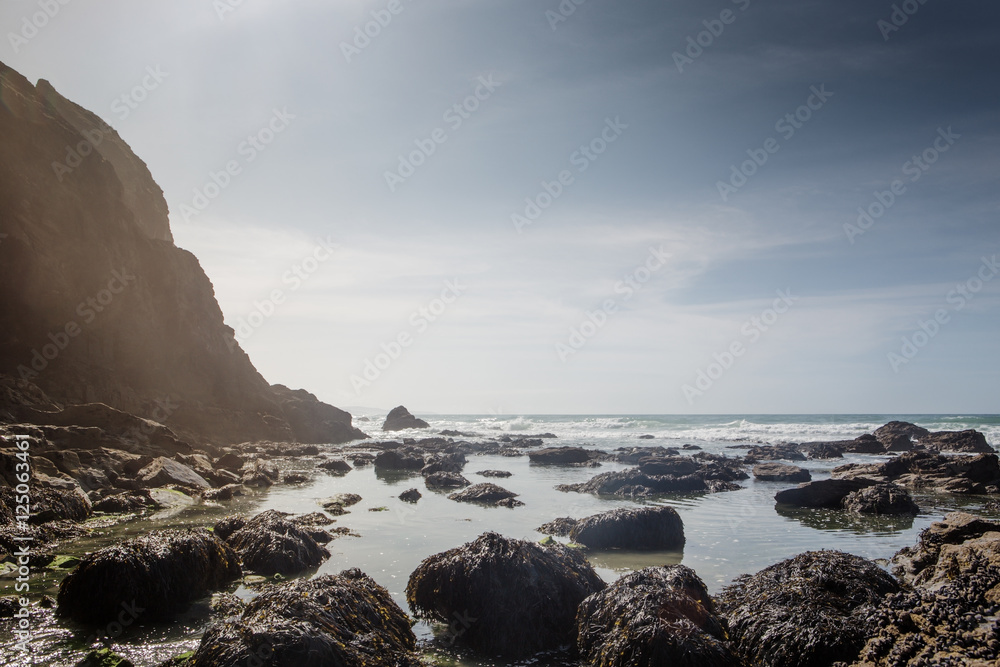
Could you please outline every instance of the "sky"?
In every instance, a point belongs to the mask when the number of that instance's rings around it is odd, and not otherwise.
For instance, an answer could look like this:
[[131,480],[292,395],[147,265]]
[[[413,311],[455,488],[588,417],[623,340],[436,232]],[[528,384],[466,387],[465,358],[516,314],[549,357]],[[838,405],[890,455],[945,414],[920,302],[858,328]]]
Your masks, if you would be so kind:
[[121,0],[0,0],[0,59],[32,80],[48,79],[62,94],[106,119],[142,158],[165,193],[176,244],[195,253],[213,283],[227,322],[266,380],[308,390],[337,406],[408,407],[415,412],[495,414],[592,413],[995,413],[998,381],[1000,152],[1000,6],[991,1],[651,0],[177,0],[156,4]]

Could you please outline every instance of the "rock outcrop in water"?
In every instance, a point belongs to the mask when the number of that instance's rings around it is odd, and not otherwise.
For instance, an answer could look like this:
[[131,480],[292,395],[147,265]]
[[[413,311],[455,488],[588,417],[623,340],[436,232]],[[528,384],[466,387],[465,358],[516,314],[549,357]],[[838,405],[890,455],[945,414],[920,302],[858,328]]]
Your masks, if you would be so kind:
[[568,535],[573,541],[594,549],[660,550],[664,551],[683,549],[685,542],[683,523],[676,510],[667,506],[650,506],[635,508],[620,508],[582,519],[576,522]]
[[429,428],[429,424],[425,421],[414,416],[403,406],[398,406],[389,412],[383,424],[382,431],[398,431],[410,429],[418,429]]
[[[320,402],[310,393],[269,385],[256,370],[224,321],[211,285],[194,255],[173,245],[164,197],[145,165],[115,131],[94,114],[65,99],[44,79],[36,85],[0,62],[0,221],[0,374],[5,374],[0,393],[0,420],[43,425],[80,425],[74,406],[100,404],[166,425],[180,439],[192,442],[234,443],[255,440],[341,442],[365,436],[351,425],[351,415]],[[91,429],[116,428],[113,421],[87,424]]]
[[734,481],[748,478],[740,460],[705,454],[698,454],[693,457],[663,456],[641,458],[639,467],[600,474],[583,483],[557,485],[557,489],[561,491],[586,493],[634,498],[652,497],[668,493],[713,492],[736,490],[742,488]]

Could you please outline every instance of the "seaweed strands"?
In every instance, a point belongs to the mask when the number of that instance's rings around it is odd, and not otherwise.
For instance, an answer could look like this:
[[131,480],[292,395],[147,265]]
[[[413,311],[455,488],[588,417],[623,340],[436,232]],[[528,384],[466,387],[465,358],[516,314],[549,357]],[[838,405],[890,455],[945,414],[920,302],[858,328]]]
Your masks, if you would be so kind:
[[496,533],[485,533],[472,542],[425,559],[410,576],[406,591],[407,603],[418,617],[448,624],[458,618],[466,619],[465,628],[456,638],[459,642],[486,654],[519,658],[571,644],[574,638],[576,610],[580,602],[588,596],[603,589],[605,584],[579,552],[559,545],[543,546],[536,543],[508,538]]
[[329,551],[314,539],[315,529],[304,528],[289,520],[280,512],[269,510],[248,520],[238,519],[225,519],[217,524],[215,530],[239,555],[246,569],[262,575],[271,575],[278,573],[285,575],[296,574],[313,567],[317,567],[330,556]]
[[83,623],[100,624],[115,620],[126,606],[141,611],[143,618],[162,619],[184,610],[191,602],[241,577],[241,571],[236,553],[226,544],[206,530],[158,531],[108,547],[85,557],[77,568],[64,579],[60,586],[57,613]]
[[416,641],[407,616],[395,603],[388,592],[360,570],[352,569],[333,575],[269,586],[237,616],[215,624],[207,630],[190,663],[190,667],[285,667],[291,665],[298,667],[418,667],[420,663],[415,653]]
[[894,578],[866,559],[837,551],[814,551],[804,553],[766,568],[751,576],[743,575],[723,591],[717,600],[722,614],[728,619],[730,633],[735,649],[748,664],[776,667],[825,667],[839,661],[853,662],[871,631],[870,620],[886,595],[900,592],[901,587]]
[[581,603],[577,617],[577,649],[587,663],[595,667],[656,667],[663,665],[682,667],[737,667],[742,663],[730,650],[724,625],[715,612],[714,605],[705,585],[692,569],[680,565],[664,567],[651,567],[622,577],[602,591],[589,597]]

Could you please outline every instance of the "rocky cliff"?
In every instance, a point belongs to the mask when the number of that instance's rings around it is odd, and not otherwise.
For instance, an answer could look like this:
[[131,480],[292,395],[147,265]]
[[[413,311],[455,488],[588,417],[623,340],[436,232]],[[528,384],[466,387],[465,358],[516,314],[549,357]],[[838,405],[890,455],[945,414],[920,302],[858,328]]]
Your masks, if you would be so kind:
[[36,85],[0,62],[0,374],[7,374],[0,420],[35,420],[28,411],[52,411],[69,405],[98,403],[167,425],[179,435],[196,442],[232,443],[253,440],[340,442],[361,437],[347,413],[318,401],[312,394],[266,383],[236,342],[232,329],[226,326],[211,283],[194,255],[173,245],[163,194],[145,165],[114,130],[95,115],[60,96],[44,79]]

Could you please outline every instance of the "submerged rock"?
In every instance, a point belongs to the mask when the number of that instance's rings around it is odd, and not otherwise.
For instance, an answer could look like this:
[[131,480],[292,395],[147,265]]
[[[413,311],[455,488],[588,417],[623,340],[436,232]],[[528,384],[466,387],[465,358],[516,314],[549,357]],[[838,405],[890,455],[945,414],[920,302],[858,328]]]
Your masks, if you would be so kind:
[[242,614],[215,624],[206,631],[191,661],[192,667],[245,667],[252,664],[261,667],[325,667],[329,665],[348,667],[419,667],[415,638],[406,615],[395,603],[389,593],[361,571],[354,569],[334,575],[270,586],[248,604]]
[[683,548],[685,541],[682,519],[673,508],[666,506],[647,506],[636,508],[620,508],[579,520],[570,532],[570,537],[573,541],[595,549],[661,550],[666,551],[678,550]]
[[763,463],[754,466],[752,471],[755,478],[761,481],[790,482],[807,482],[811,480],[811,473],[806,469],[796,466],[777,463]]
[[[224,539],[239,554],[245,569],[263,575],[283,574],[290,575],[318,566],[330,556],[330,552],[318,543],[309,530],[287,519],[285,515],[273,510],[268,510],[246,521]],[[230,526],[224,526],[221,532],[218,523],[215,529],[216,534],[229,530]]]
[[383,424],[382,431],[399,431],[409,429],[418,429],[429,428],[429,424],[425,421],[415,417],[403,406],[398,406],[389,412]]
[[114,545],[88,555],[61,583],[58,595],[58,614],[86,624],[101,624],[116,620],[126,607],[142,618],[151,620],[167,618],[186,609],[191,602],[239,578],[241,574],[238,558],[232,548],[207,530],[191,531],[158,531]]
[[405,592],[409,606],[418,617],[450,624],[458,618],[465,619],[464,631],[458,634],[457,641],[485,654],[521,658],[573,642],[577,607],[588,596],[603,589],[605,584],[578,551],[558,545],[549,546],[508,538],[495,533],[486,533],[469,544],[426,558],[410,576]]
[[919,508],[906,490],[894,484],[877,484],[850,493],[842,499],[842,505],[846,510],[861,514],[892,515],[919,514]]
[[448,496],[449,499],[461,502],[468,502],[499,506],[516,507],[524,504],[515,499],[518,495],[492,483],[481,483],[469,487],[459,492],[454,493]]
[[734,649],[747,664],[775,667],[827,667],[839,661],[851,662],[856,658],[870,631],[870,618],[885,596],[902,590],[899,583],[873,563],[861,557],[834,551],[815,551],[802,554],[769,567],[751,576],[742,575],[719,596],[720,612],[727,618]]
[[663,665],[682,667],[740,667],[741,663],[729,648],[724,623],[716,614],[713,602],[704,583],[692,569],[680,565],[664,567],[649,567],[622,577],[600,592],[593,594],[581,603],[577,616],[577,649],[587,663],[604,667],[656,667]]

